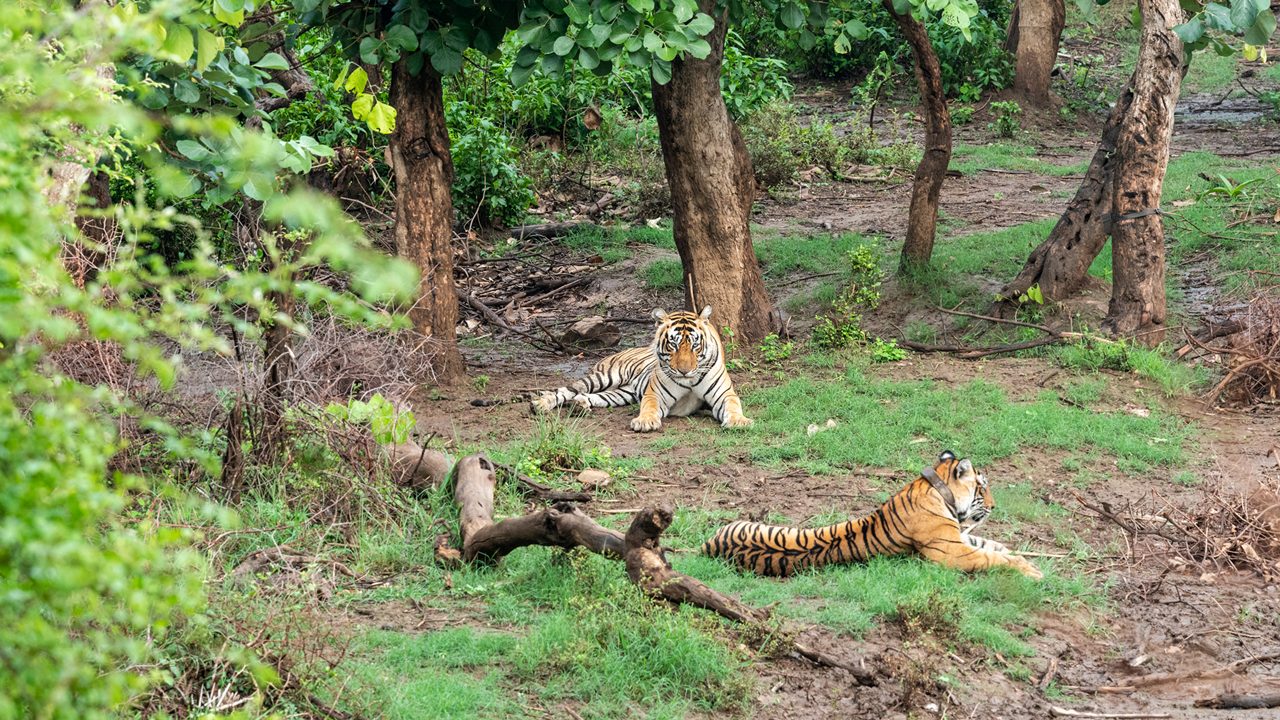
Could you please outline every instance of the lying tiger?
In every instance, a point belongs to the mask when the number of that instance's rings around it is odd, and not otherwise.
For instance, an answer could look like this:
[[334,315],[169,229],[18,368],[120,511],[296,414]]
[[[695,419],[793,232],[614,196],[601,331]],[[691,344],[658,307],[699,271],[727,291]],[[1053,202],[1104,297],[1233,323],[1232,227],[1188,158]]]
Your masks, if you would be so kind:
[[712,309],[706,306],[700,314],[682,311],[669,313],[657,308],[653,313],[657,326],[652,344],[647,347],[629,349],[606,358],[593,367],[591,374],[567,387],[544,393],[530,403],[533,412],[546,412],[571,402],[584,411],[599,407],[617,407],[640,402],[640,414],[630,422],[632,430],[643,433],[657,430],[665,417],[686,417],[707,406],[723,427],[749,427],[754,422],[744,415],[740,400],[725,369],[723,344],[717,329],[708,321]]
[[981,521],[995,505],[984,475],[977,473],[969,459],[960,460],[950,451],[943,451],[936,467],[923,470],[920,476],[867,517],[825,527],[809,529],[772,526],[744,521],[730,522],[701,547],[702,554],[727,559],[742,568],[764,575],[785,577],[805,568],[867,559],[873,555],[897,555],[914,550],[935,563],[968,571],[1009,565],[1032,579],[1043,578],[1041,571],[1021,557],[1011,554],[1003,544],[960,532],[961,521]]

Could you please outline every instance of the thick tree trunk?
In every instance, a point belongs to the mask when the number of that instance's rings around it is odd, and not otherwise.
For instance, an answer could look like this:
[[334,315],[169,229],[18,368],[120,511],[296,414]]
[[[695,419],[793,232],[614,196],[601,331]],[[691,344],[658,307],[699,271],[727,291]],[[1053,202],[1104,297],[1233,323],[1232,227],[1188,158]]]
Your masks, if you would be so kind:
[[454,285],[452,240],[453,210],[450,191],[454,173],[444,112],[441,79],[430,66],[424,66],[418,76],[411,75],[404,60],[394,64],[389,100],[397,112],[396,125],[389,148],[396,179],[396,240],[398,253],[418,267],[421,274],[418,299],[408,314],[417,332],[433,339],[438,352],[435,368],[439,382],[452,382],[463,376],[464,370],[456,339],[458,308]]
[[1122,126],[1116,144],[1117,156],[1113,174],[1113,286],[1108,315],[1102,327],[1113,334],[1138,337],[1142,342],[1153,345],[1163,341],[1166,320],[1164,231],[1159,208],[1173,130],[1174,110],[1179,94],[1185,59],[1183,44],[1171,29],[1184,20],[1179,0],[1140,0],[1143,22],[1140,50],[1134,77],[1134,95],[1129,113],[1131,119]]
[[1076,291],[1084,282],[1089,267],[1104,245],[1111,230],[1112,171],[1116,161],[1116,143],[1122,124],[1126,121],[1133,98],[1133,82],[1132,77],[1122,90],[1106,121],[1099,144],[1084,178],[1074,197],[1046,239],[1031,254],[1019,274],[1003,288],[1000,294],[1002,315],[1016,305],[1020,296],[1033,286],[1038,286],[1046,302],[1063,300]]
[[1018,0],[1011,14],[1005,48],[1015,56],[1015,75],[1011,92],[1018,101],[1025,105],[1043,108],[1050,106],[1053,100],[1050,90],[1051,74],[1056,61],[1062,32],[1065,25],[1065,3],[1061,0]]
[[675,241],[684,266],[687,307],[695,311],[709,304],[713,309],[712,321],[718,326],[731,326],[737,337],[750,343],[774,331],[775,320],[751,240],[749,221],[755,194],[755,182],[746,146],[725,105],[719,83],[727,23],[725,12],[716,13],[715,0],[700,0],[701,10],[717,17],[716,27],[705,39],[711,44],[711,54],[704,60],[685,58],[674,61],[671,80],[665,85],[653,83],[652,90],[668,181],[672,197]]
[[939,199],[952,151],[951,122],[941,82],[941,72],[938,57],[931,44],[924,26],[909,15],[900,15],[894,11],[891,0],[885,0],[884,5],[894,19],[912,49],[915,60],[917,82],[926,121],[924,153],[914,177],[907,232],[899,269],[906,271],[927,266],[930,261],[935,239]]

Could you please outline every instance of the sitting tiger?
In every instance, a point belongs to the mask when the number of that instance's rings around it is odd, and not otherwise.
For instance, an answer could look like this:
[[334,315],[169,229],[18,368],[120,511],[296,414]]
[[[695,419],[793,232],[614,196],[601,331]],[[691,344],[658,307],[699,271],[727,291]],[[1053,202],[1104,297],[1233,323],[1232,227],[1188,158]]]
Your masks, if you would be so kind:
[[1011,553],[1003,544],[961,532],[960,523],[967,520],[981,522],[995,505],[984,475],[977,473],[969,459],[960,460],[950,451],[943,451],[936,467],[923,470],[921,475],[868,516],[834,525],[810,529],[772,526],[739,520],[723,527],[700,548],[703,554],[727,559],[742,568],[770,576],[788,576],[805,568],[867,559],[873,555],[896,555],[914,550],[933,562],[967,571],[1009,566],[1036,580],[1044,576],[1033,564]]
[[584,411],[597,407],[616,407],[640,402],[640,414],[630,422],[632,430],[643,433],[658,430],[664,417],[686,417],[707,406],[723,427],[749,427],[754,422],[743,414],[740,400],[725,369],[723,344],[718,331],[708,320],[712,309],[706,306],[700,314],[682,311],[669,313],[657,308],[652,314],[658,325],[651,346],[625,350],[606,358],[593,367],[591,374],[567,387],[545,393],[531,402],[533,412],[546,412],[571,402]]

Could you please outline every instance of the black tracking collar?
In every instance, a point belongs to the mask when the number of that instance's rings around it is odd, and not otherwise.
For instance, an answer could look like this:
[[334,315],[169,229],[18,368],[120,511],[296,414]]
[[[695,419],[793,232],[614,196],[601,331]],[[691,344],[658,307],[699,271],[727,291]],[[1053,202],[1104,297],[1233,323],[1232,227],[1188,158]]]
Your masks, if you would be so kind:
[[951,490],[933,468],[927,466],[920,473],[940,496],[951,512],[957,519],[959,519],[954,496]]

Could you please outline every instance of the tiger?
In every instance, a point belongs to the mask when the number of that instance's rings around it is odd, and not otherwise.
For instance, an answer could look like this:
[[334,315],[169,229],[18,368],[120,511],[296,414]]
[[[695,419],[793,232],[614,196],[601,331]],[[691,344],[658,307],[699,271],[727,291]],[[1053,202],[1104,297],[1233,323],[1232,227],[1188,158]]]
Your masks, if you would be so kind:
[[629,425],[634,432],[658,431],[665,417],[686,417],[706,407],[725,428],[751,427],[754,421],[744,415],[741,403],[725,367],[723,342],[717,330],[709,320],[712,310],[708,305],[699,314],[683,311],[669,313],[657,308],[651,314],[657,325],[652,343],[646,347],[628,349],[605,358],[593,367],[590,375],[556,391],[542,393],[530,403],[533,413],[547,412],[571,402],[584,412],[601,407],[618,407],[640,402],[640,413]]
[[761,575],[786,577],[806,568],[867,559],[874,555],[890,556],[915,551],[931,561],[967,572],[1007,565],[1036,580],[1044,577],[1039,569],[998,542],[960,531],[961,521],[982,522],[995,505],[985,476],[977,472],[969,459],[958,460],[950,450],[942,452],[935,467],[925,467],[921,475],[868,516],[833,525],[810,529],[774,526],[739,520],[721,528],[699,548],[703,555],[723,558],[740,567]]

